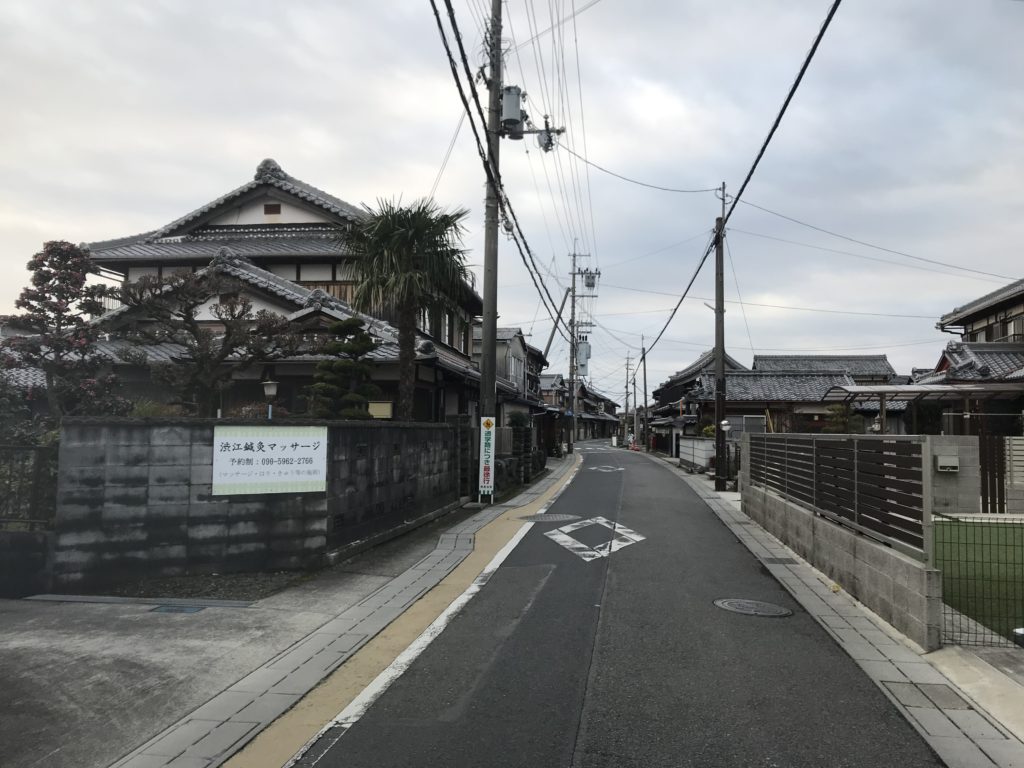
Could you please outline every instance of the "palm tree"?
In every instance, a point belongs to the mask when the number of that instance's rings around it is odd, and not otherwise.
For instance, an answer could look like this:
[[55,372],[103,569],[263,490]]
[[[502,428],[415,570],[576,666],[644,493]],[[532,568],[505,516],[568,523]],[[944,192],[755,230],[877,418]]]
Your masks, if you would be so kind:
[[392,317],[398,330],[399,356],[399,380],[397,418],[404,421],[412,421],[415,383],[415,338],[417,317],[420,310],[450,307],[465,288],[469,276],[461,243],[464,228],[462,222],[469,212],[463,208],[448,212],[432,200],[424,199],[405,206],[396,201],[378,200],[377,210],[366,207],[367,217],[347,234],[347,241],[354,263],[356,284],[353,301],[356,308],[369,313],[384,313]]

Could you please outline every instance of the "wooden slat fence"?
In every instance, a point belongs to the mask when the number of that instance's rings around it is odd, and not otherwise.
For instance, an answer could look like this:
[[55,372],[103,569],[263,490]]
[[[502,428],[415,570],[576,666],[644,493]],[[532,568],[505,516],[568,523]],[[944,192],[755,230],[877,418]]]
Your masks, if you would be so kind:
[[921,440],[917,437],[751,434],[749,478],[752,484],[770,489],[799,505],[918,557],[924,557],[925,482]]

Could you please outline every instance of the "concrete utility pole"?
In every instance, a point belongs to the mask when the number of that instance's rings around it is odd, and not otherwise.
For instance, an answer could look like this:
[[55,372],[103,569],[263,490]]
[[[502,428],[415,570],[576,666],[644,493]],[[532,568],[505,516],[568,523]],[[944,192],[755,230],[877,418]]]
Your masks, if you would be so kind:
[[627,445],[627,438],[629,431],[629,377],[631,370],[631,360],[629,355],[627,354],[626,362],[625,366],[626,370],[625,381],[625,403],[623,425],[623,445]]
[[644,413],[643,430],[644,450],[648,452],[650,447],[649,426],[648,399],[647,378],[646,353],[644,336],[642,334],[642,353],[643,375],[644,403]]
[[502,0],[492,0],[491,24],[489,31],[489,51],[490,67],[488,85],[488,124],[487,129],[488,161],[493,182],[487,183],[485,209],[484,267],[482,341],[480,367],[481,371],[480,416],[496,420],[497,411],[496,394],[496,346],[498,251],[499,191],[496,187],[499,177],[500,126],[502,91],[501,27]]
[[723,215],[716,219],[715,232],[715,250],[716,254],[715,271],[715,391],[715,491],[722,491],[726,490],[727,466],[727,457],[726,434],[722,427],[722,422],[725,418],[726,400],[724,323],[724,226],[725,186],[724,181],[721,187]]
[[568,446],[568,452],[573,453],[576,433],[577,391],[576,373],[577,367],[576,355],[577,351],[577,335],[575,314],[576,300],[576,253],[572,253],[571,258],[572,267],[570,292],[571,296],[569,328],[570,332],[570,355],[569,366],[570,388],[570,402],[571,414],[569,422],[570,426],[570,432]]
[[639,420],[639,406],[638,408],[639,401],[637,397],[637,389],[636,376],[634,375],[632,383],[633,383],[634,416],[634,427],[633,432],[636,439],[643,439],[639,428],[640,423]]

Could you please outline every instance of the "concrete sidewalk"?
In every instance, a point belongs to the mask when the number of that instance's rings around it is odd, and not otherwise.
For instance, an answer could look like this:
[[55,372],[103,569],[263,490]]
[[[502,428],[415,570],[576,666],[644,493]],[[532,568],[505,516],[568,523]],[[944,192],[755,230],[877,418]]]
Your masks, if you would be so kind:
[[862,669],[951,768],[1022,768],[1024,762],[1024,685],[964,648],[952,647],[927,653],[828,579],[827,577],[743,514],[740,493],[715,491],[712,478],[679,470],[675,461],[663,456],[648,455],[653,460],[667,463],[708,505],[722,521]]
[[213,600],[138,600],[130,598],[75,598],[71,600],[0,600],[0,681],[6,697],[0,715],[0,765],[99,768],[110,766],[214,766],[222,762],[300,698],[457,565],[472,549],[475,532],[508,509],[529,503],[564,477],[572,465],[571,458],[549,461],[550,475],[509,502],[474,513],[456,513],[332,568],[272,596],[251,603]]

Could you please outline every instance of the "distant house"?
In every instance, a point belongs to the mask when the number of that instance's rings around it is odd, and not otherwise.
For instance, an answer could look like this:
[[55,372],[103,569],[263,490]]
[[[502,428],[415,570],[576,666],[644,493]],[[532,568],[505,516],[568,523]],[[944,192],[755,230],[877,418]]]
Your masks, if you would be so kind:
[[[796,372],[769,372],[752,370],[727,372],[726,377],[726,418],[731,421],[742,421],[743,416],[764,416],[770,432],[822,432],[827,424],[828,412],[821,399],[833,387],[855,384],[852,376],[842,371]],[[699,413],[713,416],[716,388],[714,374],[703,373],[697,386],[686,398],[696,405]]]
[[788,372],[812,373],[845,372],[857,384],[887,384],[898,376],[885,355],[762,355],[754,354],[751,370],[765,373]]
[[890,385],[858,386],[837,390],[826,395],[830,402],[846,402],[857,409],[886,400],[890,408],[901,402],[908,406],[911,429],[928,433],[1021,435],[1024,431],[1021,414],[1024,409],[1024,280],[1019,280],[961,306],[942,316],[935,326],[940,330],[961,335],[960,341],[950,341],[940,355],[935,367],[929,370],[913,369],[909,382],[895,380]]
[[[678,371],[657,387],[652,394],[654,402],[651,406],[651,426],[654,449],[677,455],[675,446],[679,437],[700,435],[700,416],[695,402],[687,399],[687,395],[699,386],[702,374],[714,371],[714,350],[708,350],[701,354],[693,363]],[[726,372],[749,370],[726,353],[724,364]]]
[[[542,352],[528,344],[521,329],[514,327],[498,327],[496,334],[496,379],[498,411],[496,415],[500,426],[507,426],[509,417],[517,412],[531,416],[544,411],[539,372],[548,364]],[[473,359],[479,367],[482,351],[482,325],[476,324],[473,328]]]
[[[145,233],[86,245],[96,266],[128,283],[146,276],[162,278],[177,273],[220,273],[237,280],[256,310],[263,308],[286,317],[300,329],[318,329],[335,320],[359,316],[382,345],[371,357],[375,365],[374,380],[391,400],[397,393],[397,333],[386,317],[372,318],[355,312],[350,305],[355,286],[352,257],[345,244],[345,232],[365,217],[365,211],[285,173],[277,163],[268,159],[260,163],[253,179],[160,228]],[[435,422],[456,414],[476,415],[479,395],[479,375],[470,357],[472,322],[482,311],[482,300],[469,285],[464,285],[449,310],[421,310],[419,319],[414,419]],[[262,398],[257,378],[271,375],[280,381],[279,398],[294,413],[304,409],[303,389],[310,383],[316,360],[300,357],[238,374],[238,384],[228,393],[225,408]],[[153,356],[182,354],[169,348],[148,350]],[[118,316],[103,319],[116,338]],[[217,322],[211,310],[200,319],[214,328]]]
[[949,333],[959,333],[963,342],[989,342],[1024,343],[1024,278],[954,309],[941,317],[936,326],[939,330]]
[[[576,440],[580,440],[609,437],[618,431],[620,424],[617,410],[619,406],[617,402],[582,382],[576,381]],[[568,444],[572,407],[571,384],[563,374],[545,374],[540,377],[540,387],[547,415],[545,420],[551,440],[557,439]]]

